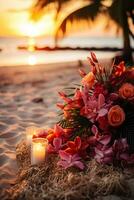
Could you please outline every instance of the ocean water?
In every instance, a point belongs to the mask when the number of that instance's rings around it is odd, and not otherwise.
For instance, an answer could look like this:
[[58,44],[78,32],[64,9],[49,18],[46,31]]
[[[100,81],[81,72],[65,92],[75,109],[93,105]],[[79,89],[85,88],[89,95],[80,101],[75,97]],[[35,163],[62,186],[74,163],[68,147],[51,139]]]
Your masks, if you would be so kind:
[[[55,51],[51,52],[49,51],[36,51],[32,52],[24,50],[18,50],[17,47],[19,46],[23,46],[27,45],[32,41],[33,43],[33,39],[27,38],[4,37],[0,37],[0,49],[3,49],[0,53],[0,66],[12,66],[25,65],[29,65],[53,63],[70,61],[85,60],[89,54],[89,52],[87,51]],[[87,37],[80,36],[82,37],[69,37],[62,40],[59,43],[60,46],[81,47],[122,47],[122,38],[120,37]],[[54,47],[53,46],[54,42],[52,38],[35,38],[34,41],[36,45],[41,47],[46,46]],[[114,57],[115,53],[116,52],[107,52],[97,51],[96,53],[98,58],[110,58]],[[134,41],[132,41],[132,45],[134,48]]]

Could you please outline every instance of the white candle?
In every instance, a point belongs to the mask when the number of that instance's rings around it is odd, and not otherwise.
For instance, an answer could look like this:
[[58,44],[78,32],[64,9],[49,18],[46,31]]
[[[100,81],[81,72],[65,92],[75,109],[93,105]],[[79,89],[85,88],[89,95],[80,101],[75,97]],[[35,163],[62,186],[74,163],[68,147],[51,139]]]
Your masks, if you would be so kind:
[[31,164],[33,165],[41,163],[44,161],[45,161],[47,150],[48,144],[48,140],[44,138],[36,138],[32,140],[31,151]]
[[37,129],[37,127],[33,127],[35,126],[31,127],[28,127],[26,130],[26,136],[27,144],[30,145],[31,145],[32,141],[33,135],[36,135]]

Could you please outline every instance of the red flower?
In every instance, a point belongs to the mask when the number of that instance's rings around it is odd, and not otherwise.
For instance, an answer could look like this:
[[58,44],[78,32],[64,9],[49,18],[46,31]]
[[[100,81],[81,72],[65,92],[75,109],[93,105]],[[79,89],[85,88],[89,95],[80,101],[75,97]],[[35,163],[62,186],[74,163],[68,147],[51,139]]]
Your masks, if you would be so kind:
[[85,156],[85,151],[89,145],[87,141],[85,140],[82,141],[80,137],[78,136],[77,136],[74,141],[68,141],[67,144],[68,147],[65,151],[71,154],[77,153],[82,156],[82,155]]
[[117,65],[114,66],[113,71],[113,76],[117,76],[118,77],[122,75],[125,71],[126,69],[124,63],[124,61],[121,62]]
[[105,97],[108,93],[108,92],[104,86],[105,85],[99,84],[95,84],[94,91],[94,93],[93,93],[96,98],[98,98],[99,94],[103,94]]
[[107,130],[109,126],[107,116],[102,116],[104,117],[100,117],[98,118],[99,128],[102,130]]
[[74,141],[69,141],[67,142],[68,148],[67,147],[66,152],[73,154],[78,152],[80,150],[82,142],[81,143],[81,138],[78,136],[77,136]]
[[64,140],[66,137],[66,133],[65,135],[64,129],[57,124],[56,124],[53,131],[53,129],[50,129],[50,131],[48,131],[48,134],[46,138],[47,138],[49,142],[53,142],[53,139],[56,138],[62,138]]

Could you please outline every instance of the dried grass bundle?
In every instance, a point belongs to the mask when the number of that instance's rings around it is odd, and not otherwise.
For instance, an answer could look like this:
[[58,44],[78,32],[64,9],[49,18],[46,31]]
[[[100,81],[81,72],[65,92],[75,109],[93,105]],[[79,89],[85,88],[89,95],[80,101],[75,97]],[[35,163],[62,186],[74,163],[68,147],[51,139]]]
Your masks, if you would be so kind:
[[125,180],[126,176],[121,169],[116,169],[112,166],[105,166],[98,164],[93,160],[87,163],[87,169],[82,172],[74,168],[66,170],[61,169],[57,165],[57,161],[58,157],[54,156],[48,157],[47,162],[37,166],[30,166],[30,149],[26,145],[24,141],[17,146],[16,155],[19,168],[18,174],[18,178],[16,184],[8,191],[9,199],[18,200],[50,200],[76,200],[81,199],[79,200],[95,199],[96,197],[113,194],[118,195],[129,195],[130,191],[127,185],[127,181]]

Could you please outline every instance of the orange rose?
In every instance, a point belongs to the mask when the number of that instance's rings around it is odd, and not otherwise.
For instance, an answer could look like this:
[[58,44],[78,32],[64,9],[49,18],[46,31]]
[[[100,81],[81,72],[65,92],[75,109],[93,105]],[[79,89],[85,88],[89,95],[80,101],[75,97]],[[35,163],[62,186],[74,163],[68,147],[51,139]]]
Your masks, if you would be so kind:
[[95,77],[93,73],[91,72],[90,72],[85,76],[84,76],[81,82],[82,84],[88,86],[90,88],[94,85],[95,79]]
[[119,96],[124,99],[130,99],[134,97],[134,86],[130,83],[126,83],[124,84],[123,84],[119,90]]
[[111,126],[115,127],[119,126],[124,122],[125,118],[125,114],[123,110],[120,106],[116,105],[112,107],[111,107],[108,113],[108,121]]

